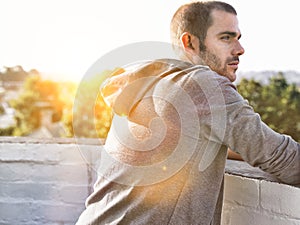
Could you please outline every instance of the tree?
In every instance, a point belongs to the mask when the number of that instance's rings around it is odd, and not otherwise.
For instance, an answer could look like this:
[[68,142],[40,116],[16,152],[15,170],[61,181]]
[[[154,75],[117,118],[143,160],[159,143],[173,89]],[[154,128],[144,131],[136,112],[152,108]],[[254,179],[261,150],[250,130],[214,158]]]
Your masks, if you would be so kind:
[[47,80],[43,80],[40,75],[37,71],[33,70],[33,72],[28,75],[26,79],[21,93],[18,98],[11,101],[10,104],[15,110],[16,126],[11,135],[18,136],[22,136],[30,134],[34,130],[41,126],[41,106],[45,105],[52,109],[53,113],[52,118],[52,122],[59,122],[62,118],[64,108],[68,101],[72,100],[61,96],[63,88],[62,84],[53,81]]
[[103,81],[115,71],[107,70],[81,82],[77,90],[73,108],[73,117],[72,129],[73,135],[77,137],[100,138],[106,138],[108,132],[110,128],[112,118],[112,114],[111,109],[107,106],[102,97],[100,91],[100,87]]
[[0,104],[0,115],[4,114],[5,110],[3,106]]
[[13,136],[22,136],[31,133],[35,129],[39,127],[40,114],[35,105],[39,98],[37,91],[37,87],[40,77],[35,75],[27,78],[25,82],[23,91],[17,99],[11,100],[10,104],[15,110],[16,127],[13,132],[12,131]]
[[295,140],[300,141],[300,93],[299,88],[297,88],[296,84],[289,84],[286,80],[283,73],[280,72],[275,76],[270,79],[268,84],[263,85],[253,79],[249,80],[243,79],[237,86],[239,92],[244,98],[248,100],[250,105],[253,107],[256,112],[260,114],[262,120],[275,131],[286,134],[292,136]]
[[[0,131],[0,135],[5,134],[5,135],[22,136],[30,134],[30,133],[41,126],[41,107],[50,107],[53,111],[52,122],[61,122],[64,126],[67,138],[73,136],[89,138],[106,138],[108,131],[109,131],[112,117],[110,108],[105,103],[99,91],[99,87],[105,78],[112,74],[115,71],[107,70],[94,76],[89,79],[85,80],[78,86],[70,82],[59,83],[49,80],[43,80],[37,70],[31,70],[27,75],[21,92],[18,98],[11,100],[10,104],[15,110],[16,127],[11,127],[5,130]],[[123,70],[116,69],[120,72]]]

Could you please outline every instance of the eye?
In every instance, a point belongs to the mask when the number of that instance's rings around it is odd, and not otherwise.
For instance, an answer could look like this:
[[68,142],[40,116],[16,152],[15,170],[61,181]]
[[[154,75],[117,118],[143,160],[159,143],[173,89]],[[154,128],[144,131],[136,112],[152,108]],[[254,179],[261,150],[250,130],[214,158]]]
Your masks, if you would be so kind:
[[221,40],[230,40],[230,36],[228,35],[223,35],[225,36],[221,36]]

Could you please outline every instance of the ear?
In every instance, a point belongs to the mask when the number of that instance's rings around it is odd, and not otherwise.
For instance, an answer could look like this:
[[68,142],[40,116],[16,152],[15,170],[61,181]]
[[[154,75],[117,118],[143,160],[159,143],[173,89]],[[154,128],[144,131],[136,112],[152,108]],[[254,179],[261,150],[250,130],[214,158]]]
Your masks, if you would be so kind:
[[180,58],[183,60],[191,62],[193,64],[203,64],[202,59],[200,58],[199,39],[195,36],[191,34],[188,32],[184,32],[181,36],[180,38],[181,46]]
[[180,38],[182,47],[184,50],[186,52],[194,54],[198,54],[199,52],[199,41],[197,37],[193,35],[188,32],[184,32],[181,36]]

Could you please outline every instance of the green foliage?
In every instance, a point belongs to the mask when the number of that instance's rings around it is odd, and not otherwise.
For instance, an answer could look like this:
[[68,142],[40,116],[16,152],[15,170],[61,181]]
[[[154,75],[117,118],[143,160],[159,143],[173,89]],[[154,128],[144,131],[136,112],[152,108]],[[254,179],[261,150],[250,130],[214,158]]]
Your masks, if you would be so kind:
[[[52,122],[62,122],[65,132],[64,137],[73,137],[73,136],[89,138],[106,138],[108,132],[110,127],[112,116],[110,108],[104,102],[100,94],[99,89],[103,80],[114,72],[109,70],[103,72],[81,82],[79,86],[69,82],[59,83],[48,80],[43,80],[38,72],[35,70],[26,75],[26,79],[18,98],[14,99],[9,102],[10,106],[14,108],[15,114],[16,126],[7,128],[0,130],[0,135],[24,136],[29,134],[41,126],[42,108],[45,107],[49,108],[53,111],[52,118]],[[2,112],[0,107],[0,114]]]
[[288,84],[282,72],[278,74],[270,79],[268,85],[263,85],[253,79],[249,80],[243,79],[237,86],[239,92],[243,97],[249,101],[249,104],[253,107],[256,112],[260,114],[262,120],[275,131],[286,134],[292,136],[295,140],[300,141],[300,91],[295,84]]
[[41,103],[52,109],[53,113],[52,122],[56,122],[61,120],[63,112],[64,107],[66,103],[62,100],[61,93],[62,88],[60,84],[53,81],[46,80],[42,80],[39,74],[35,73],[28,75],[25,81],[23,89],[18,98],[10,101],[10,104],[15,110],[16,127],[13,129],[12,134],[14,136],[23,136],[29,134],[34,130],[40,127],[41,115]]
[[[78,88],[73,108],[73,121],[72,125],[73,131],[70,130],[70,121],[68,127],[69,127],[68,132],[77,137],[100,138],[106,138],[108,132],[110,127],[112,116],[110,108],[106,105],[100,93],[100,87],[104,79],[111,74],[112,71],[104,71],[100,74],[97,74],[91,78],[87,80],[81,82]],[[71,118],[71,116],[68,117]]]
[[0,115],[4,114],[5,111],[3,106],[1,104],[0,106]]
[[65,137],[73,137],[73,136],[89,138],[106,138],[112,118],[111,111],[102,98],[99,92],[99,88],[104,79],[111,74],[112,71],[103,71],[102,73],[80,83],[79,87],[71,82],[59,83],[48,80],[43,80],[38,72],[32,73],[27,76],[21,92],[18,98],[11,100],[9,103],[15,110],[16,127],[10,127],[0,131],[0,135],[24,136],[29,134],[36,129],[40,127],[42,116],[41,111],[43,107],[51,108],[53,112],[52,122],[60,122],[64,125]]
[[72,117],[73,119],[72,110],[74,101],[75,93],[76,95],[77,85],[74,83],[69,82],[65,82],[60,84],[64,87],[61,90],[60,95],[63,101],[63,111],[62,116],[60,121],[61,121],[64,127],[64,131],[65,131],[64,137],[73,137],[74,135],[73,130]]
[[12,135],[15,128],[16,127],[10,126],[5,128],[0,128],[0,136],[11,136]]
[[16,127],[13,132],[12,131],[13,136],[22,136],[28,134],[38,127],[39,125],[40,118],[40,114],[35,105],[39,98],[39,96],[37,92],[37,84],[40,78],[37,76],[31,76],[27,78],[25,82],[23,91],[17,99],[11,100],[10,104],[15,110],[15,118],[17,122]]

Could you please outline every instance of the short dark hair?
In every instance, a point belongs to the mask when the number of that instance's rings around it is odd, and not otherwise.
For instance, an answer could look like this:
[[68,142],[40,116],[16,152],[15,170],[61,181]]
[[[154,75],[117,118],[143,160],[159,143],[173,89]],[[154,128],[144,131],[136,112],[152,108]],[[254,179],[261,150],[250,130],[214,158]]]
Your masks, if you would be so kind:
[[237,15],[236,10],[230,5],[224,2],[218,1],[207,1],[203,2],[199,1],[200,2],[194,2],[183,5],[176,11],[171,21],[170,27],[171,35],[171,40],[174,46],[180,46],[180,37],[184,32],[188,32],[195,36],[199,38],[200,49],[203,46],[205,49],[204,43],[207,33],[208,28],[212,25],[213,22],[211,14],[212,10],[219,10],[223,11]]

